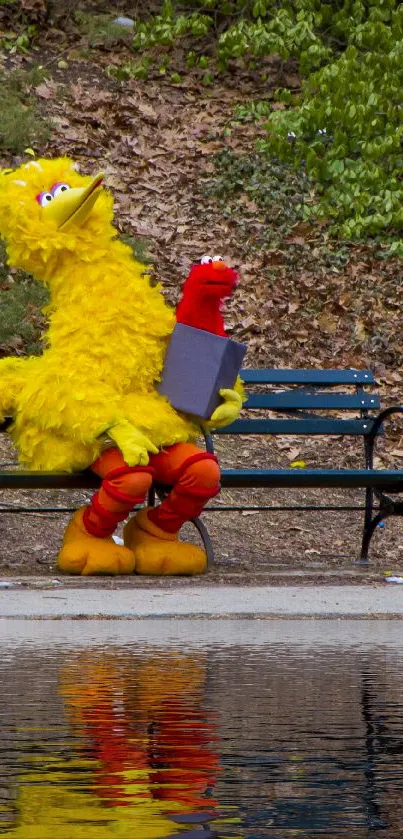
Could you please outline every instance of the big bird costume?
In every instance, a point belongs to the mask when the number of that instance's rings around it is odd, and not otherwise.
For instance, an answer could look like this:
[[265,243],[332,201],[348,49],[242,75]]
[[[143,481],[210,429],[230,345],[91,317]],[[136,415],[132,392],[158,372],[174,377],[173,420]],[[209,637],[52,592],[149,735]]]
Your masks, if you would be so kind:
[[[72,472],[90,467],[103,481],[89,505],[77,511],[68,525],[58,559],[59,570],[75,574],[195,574],[204,572],[207,560],[202,548],[177,540],[182,524],[200,514],[206,502],[219,491],[219,468],[215,457],[195,445],[201,427],[193,417],[176,412],[156,388],[161,376],[166,348],[175,324],[175,312],[166,304],[159,288],[150,286],[142,265],[135,260],[130,247],[118,240],[113,225],[113,200],[103,187],[103,175],[81,176],[67,157],[54,160],[39,159],[0,173],[0,235],[5,241],[9,264],[28,271],[49,288],[50,302],[46,309],[49,323],[44,353],[39,357],[19,358],[10,357],[0,360],[0,418],[12,416],[11,435],[17,447],[21,464],[33,470]],[[123,547],[111,539],[118,523],[145,499],[154,479],[173,488],[159,507],[140,509],[125,527]],[[237,388],[220,392],[223,400],[209,421],[210,428],[231,423],[240,413],[242,398]]]

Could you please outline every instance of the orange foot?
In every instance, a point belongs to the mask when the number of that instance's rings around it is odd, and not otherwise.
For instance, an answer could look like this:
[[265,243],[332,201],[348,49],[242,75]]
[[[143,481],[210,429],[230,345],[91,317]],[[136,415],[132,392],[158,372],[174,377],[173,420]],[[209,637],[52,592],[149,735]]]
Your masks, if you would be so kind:
[[124,529],[124,543],[134,553],[136,573],[147,575],[193,575],[205,572],[207,565],[207,558],[204,550],[195,545],[178,541],[178,535],[167,533],[150,521],[147,515],[147,508],[139,511],[128,523]]
[[133,552],[125,547],[119,546],[111,539],[98,538],[89,534],[86,530],[83,523],[83,513],[85,508],[81,508],[74,514],[67,527],[57,562],[58,567],[61,571],[71,574],[89,575],[104,574],[108,575],[125,574],[131,574],[135,567],[135,558]]

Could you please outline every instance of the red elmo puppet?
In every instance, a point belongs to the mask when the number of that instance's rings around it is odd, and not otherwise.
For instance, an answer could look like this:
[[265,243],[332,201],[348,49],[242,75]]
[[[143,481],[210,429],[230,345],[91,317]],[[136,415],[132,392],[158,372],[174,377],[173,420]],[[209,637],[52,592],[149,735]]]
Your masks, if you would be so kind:
[[176,318],[178,323],[182,323],[226,338],[226,334],[222,310],[223,303],[232,293],[238,280],[237,272],[226,264],[221,256],[204,256],[198,264],[193,265],[182,291],[182,295],[176,310]]

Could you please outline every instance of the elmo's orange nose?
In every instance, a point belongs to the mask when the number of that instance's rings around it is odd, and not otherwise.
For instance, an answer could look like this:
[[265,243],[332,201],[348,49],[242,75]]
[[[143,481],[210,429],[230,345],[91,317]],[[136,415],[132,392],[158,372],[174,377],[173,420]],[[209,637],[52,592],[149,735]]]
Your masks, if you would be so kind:
[[226,270],[228,267],[226,263],[222,260],[216,260],[211,263],[215,270]]

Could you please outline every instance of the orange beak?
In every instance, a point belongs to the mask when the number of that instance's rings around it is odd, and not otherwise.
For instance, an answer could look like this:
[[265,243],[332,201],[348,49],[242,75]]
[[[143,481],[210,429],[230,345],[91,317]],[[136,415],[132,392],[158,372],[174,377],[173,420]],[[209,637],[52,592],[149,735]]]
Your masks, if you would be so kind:
[[222,260],[216,260],[218,261],[213,261],[211,264],[214,269],[217,270],[226,270],[228,267],[226,263]]

